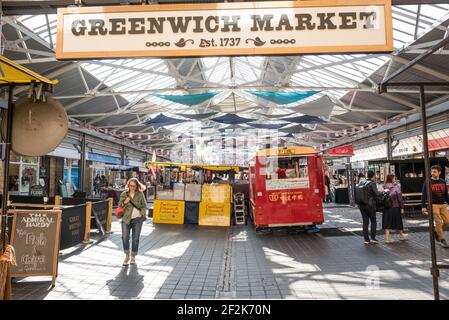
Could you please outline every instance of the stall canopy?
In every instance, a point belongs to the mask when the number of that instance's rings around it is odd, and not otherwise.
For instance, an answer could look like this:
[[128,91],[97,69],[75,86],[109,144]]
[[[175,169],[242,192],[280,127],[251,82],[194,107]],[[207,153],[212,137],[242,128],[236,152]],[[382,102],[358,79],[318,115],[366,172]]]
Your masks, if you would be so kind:
[[233,171],[237,173],[240,171],[240,167],[238,166],[213,165],[201,164],[182,163],[168,162],[146,162],[144,165],[148,168],[152,169],[153,168],[163,167],[170,168],[179,168],[183,171],[187,170],[185,169],[199,170],[201,169],[213,171]]
[[279,92],[257,91],[247,91],[251,94],[277,104],[281,105],[285,105],[297,102],[304,99],[309,98],[320,91],[308,91],[286,92]]
[[312,131],[312,130],[307,128],[302,125],[296,125],[285,128],[279,129],[280,132],[287,133],[293,133],[291,134],[298,133],[307,133]]
[[152,119],[146,121],[145,124],[154,127],[161,127],[182,123],[187,121],[189,120],[184,119],[180,119],[168,117],[163,114],[159,114],[159,115]]
[[50,80],[10,60],[3,56],[0,56],[0,84],[20,84],[27,85],[33,83],[40,83],[54,85],[58,84],[58,80]]
[[254,128],[261,129],[277,130],[282,128],[289,124],[286,123],[248,123],[246,124]]
[[226,124],[234,125],[247,123],[250,122],[255,121],[255,119],[252,119],[244,118],[234,114],[226,114],[224,115],[219,117],[213,118],[211,120],[219,123]]
[[326,123],[326,121],[315,116],[304,115],[304,116],[291,117],[287,118],[282,118],[281,120],[290,122],[290,123],[309,124],[321,124]]
[[218,113],[216,112],[210,112],[212,113],[194,114],[182,114],[180,113],[175,115],[180,116],[193,120],[200,120],[207,119],[211,117],[216,115]]
[[192,106],[200,104],[216,96],[219,93],[200,93],[202,94],[198,94],[176,95],[169,95],[155,94],[156,97],[167,100],[177,103],[189,106]]

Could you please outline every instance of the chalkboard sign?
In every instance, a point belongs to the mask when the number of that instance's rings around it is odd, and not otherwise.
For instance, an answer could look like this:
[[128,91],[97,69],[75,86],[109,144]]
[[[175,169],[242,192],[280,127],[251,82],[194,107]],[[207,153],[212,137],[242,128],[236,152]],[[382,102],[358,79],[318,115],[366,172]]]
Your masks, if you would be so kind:
[[86,225],[86,204],[76,206],[64,208],[62,209],[61,226],[60,246],[60,250],[66,249],[76,245],[80,243],[84,240],[84,236]]
[[105,234],[108,227],[108,219],[109,205],[109,201],[108,200],[104,201],[98,202],[92,204],[92,212],[96,223],[91,226],[95,229],[95,224],[97,229],[99,229],[102,234]]
[[52,282],[54,287],[57,272],[57,268],[59,248],[59,243],[61,214],[61,210],[13,210],[14,214],[11,238],[11,244],[15,249],[17,266],[12,266],[11,273],[12,277],[45,276],[53,276]]
[[40,185],[33,185],[30,187],[29,194],[30,196],[34,196],[43,197],[45,196],[45,192],[43,187]]

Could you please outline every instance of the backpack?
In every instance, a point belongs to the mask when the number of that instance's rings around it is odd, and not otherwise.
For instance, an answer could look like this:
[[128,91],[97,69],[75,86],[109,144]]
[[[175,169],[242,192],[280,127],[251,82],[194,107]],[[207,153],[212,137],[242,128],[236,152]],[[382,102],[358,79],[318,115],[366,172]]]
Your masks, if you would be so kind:
[[384,192],[380,198],[376,199],[376,212],[382,212],[386,209],[392,208],[393,202],[389,194],[390,193]]
[[358,205],[368,205],[369,203],[369,193],[368,188],[369,184],[373,181],[366,181],[365,183],[361,184],[361,183],[356,186],[355,189],[355,203]]

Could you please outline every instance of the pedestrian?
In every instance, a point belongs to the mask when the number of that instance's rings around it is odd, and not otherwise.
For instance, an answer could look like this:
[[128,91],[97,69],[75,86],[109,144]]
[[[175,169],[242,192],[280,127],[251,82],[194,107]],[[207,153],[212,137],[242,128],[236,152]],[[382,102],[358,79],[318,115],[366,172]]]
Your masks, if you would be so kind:
[[[362,216],[363,224],[363,228],[364,244],[377,244],[378,242],[376,238],[377,230],[376,205],[376,198],[382,197],[382,192],[378,191],[376,184],[373,180],[375,174],[373,170],[369,170],[367,174],[367,179],[364,178],[364,176],[360,177],[360,182],[357,188],[360,188],[366,196],[366,200],[362,204],[358,204]],[[370,222],[371,223],[370,232],[368,231]]]
[[[139,241],[141,231],[143,222],[146,220],[146,212],[147,204],[143,192],[147,188],[135,178],[130,178],[125,186],[125,190],[120,197],[120,206],[124,207],[124,211],[121,224],[122,228],[122,234],[123,248],[125,255],[123,266],[129,265],[129,263],[136,264],[136,260],[135,259],[138,253]],[[132,234],[131,256],[129,250],[130,234]]]
[[358,181],[358,183],[365,182],[366,180],[364,173],[360,172],[357,177]]
[[[432,207],[433,216],[434,216],[436,235],[436,239],[444,248],[448,248],[449,246],[446,241],[444,231],[445,226],[449,225],[449,219],[448,206],[449,200],[448,189],[445,180],[441,179],[440,177],[442,170],[440,166],[435,165],[431,167],[431,177],[430,181],[431,185]],[[427,191],[427,187],[424,182],[422,193],[422,213],[428,215]]]
[[325,203],[330,203],[332,202],[331,185],[330,180],[329,173],[326,173],[325,176],[326,195]]
[[99,195],[100,193],[101,178],[99,174],[97,174],[93,182],[94,190],[94,194]]
[[384,188],[389,195],[392,204],[391,207],[383,209],[382,222],[382,227],[385,231],[385,243],[391,243],[395,242],[391,239],[390,230],[399,230],[399,240],[402,241],[407,240],[403,230],[403,221],[402,216],[404,213],[404,203],[400,186],[397,182],[394,174],[388,174],[386,178],[386,182]]

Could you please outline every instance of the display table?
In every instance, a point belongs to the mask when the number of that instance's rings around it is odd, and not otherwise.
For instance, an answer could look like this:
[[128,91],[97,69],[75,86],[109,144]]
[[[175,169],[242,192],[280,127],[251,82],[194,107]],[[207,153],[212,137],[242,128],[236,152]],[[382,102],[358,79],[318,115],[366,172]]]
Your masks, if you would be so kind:
[[341,188],[336,187],[335,190],[335,203],[338,204],[349,204],[349,195],[348,188],[346,187],[339,187]]

